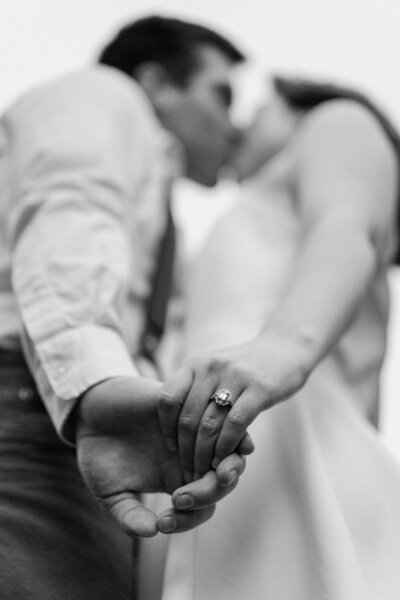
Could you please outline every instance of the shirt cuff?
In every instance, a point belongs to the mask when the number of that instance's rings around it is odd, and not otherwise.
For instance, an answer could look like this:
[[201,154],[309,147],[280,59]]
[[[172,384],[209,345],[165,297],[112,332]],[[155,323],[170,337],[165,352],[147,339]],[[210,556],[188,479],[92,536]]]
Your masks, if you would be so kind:
[[36,344],[36,359],[33,366],[34,374],[38,388],[51,419],[58,433],[65,443],[72,444],[74,439],[67,427],[68,419],[82,394],[94,385],[109,378],[121,376],[139,376],[139,372],[130,356],[126,345],[120,335],[112,329],[94,325],[89,325],[68,330],[57,334],[49,339]]

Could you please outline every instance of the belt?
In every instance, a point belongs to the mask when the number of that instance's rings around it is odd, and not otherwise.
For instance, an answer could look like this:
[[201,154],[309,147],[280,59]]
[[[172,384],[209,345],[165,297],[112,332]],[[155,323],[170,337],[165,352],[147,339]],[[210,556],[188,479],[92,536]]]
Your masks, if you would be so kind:
[[23,367],[28,369],[27,365],[26,360],[22,351],[18,350],[8,350],[0,348],[0,367]]
[[38,393],[34,379],[28,368],[25,358],[21,350],[6,350],[0,348],[0,399],[4,410],[4,403],[11,400],[6,390],[11,386],[17,385],[16,395],[18,399],[25,401],[29,400],[31,401],[35,400],[35,405],[39,400]]

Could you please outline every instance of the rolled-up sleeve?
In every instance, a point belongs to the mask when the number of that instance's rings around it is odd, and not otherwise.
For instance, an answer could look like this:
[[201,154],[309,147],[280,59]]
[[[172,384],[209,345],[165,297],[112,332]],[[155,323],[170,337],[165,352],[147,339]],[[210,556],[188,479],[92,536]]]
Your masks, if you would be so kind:
[[76,81],[51,89],[32,102],[32,114],[34,125],[22,135],[25,146],[15,187],[18,196],[10,230],[13,248],[12,271],[13,286],[23,326],[23,343],[41,395],[57,430],[66,438],[65,425],[78,397],[91,386],[107,378],[123,375],[137,375],[137,370],[131,358],[124,332],[123,315],[133,271],[131,237],[135,235],[132,208],[141,185],[143,153],[140,144],[144,143],[142,127],[124,89],[120,89],[107,79],[78,77]]

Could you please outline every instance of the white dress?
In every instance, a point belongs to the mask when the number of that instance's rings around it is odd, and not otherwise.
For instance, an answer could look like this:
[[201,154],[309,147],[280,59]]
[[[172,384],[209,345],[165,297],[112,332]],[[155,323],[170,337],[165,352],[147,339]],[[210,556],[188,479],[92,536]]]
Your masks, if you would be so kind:
[[[379,390],[379,374],[385,349],[388,308],[388,295],[385,270],[382,266],[348,328],[335,349],[317,368],[301,392],[288,401],[260,415],[250,429],[256,447],[236,490],[220,503],[213,518],[194,531],[170,537],[164,576],[163,600],[400,600],[400,466],[384,447],[368,419],[376,406]],[[253,336],[279,301],[294,268],[299,239],[299,227],[295,213],[287,202],[265,198],[261,176],[215,228],[196,265],[191,288],[186,339],[187,355],[196,354],[245,341]]]

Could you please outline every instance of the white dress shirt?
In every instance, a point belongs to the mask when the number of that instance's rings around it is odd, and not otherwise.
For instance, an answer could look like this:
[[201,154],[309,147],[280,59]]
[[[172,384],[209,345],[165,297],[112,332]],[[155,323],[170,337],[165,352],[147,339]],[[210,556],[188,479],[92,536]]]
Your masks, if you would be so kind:
[[173,140],[162,128],[141,88],[132,79],[112,68],[97,66],[67,76],[30,92],[11,107],[0,123],[0,347],[11,349],[23,348],[44,402],[57,430],[63,435],[65,422],[78,397],[92,385],[110,377],[139,374],[138,364],[135,360],[144,324],[144,304],[149,292],[157,247],[165,225],[166,209],[166,190],[177,169],[177,157]]

